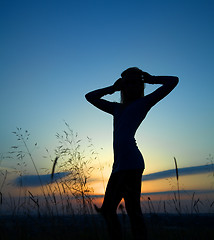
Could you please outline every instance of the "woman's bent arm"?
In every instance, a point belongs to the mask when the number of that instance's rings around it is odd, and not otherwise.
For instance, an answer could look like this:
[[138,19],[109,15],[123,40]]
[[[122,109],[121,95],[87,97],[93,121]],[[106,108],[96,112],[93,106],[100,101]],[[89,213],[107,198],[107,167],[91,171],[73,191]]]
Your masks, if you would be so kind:
[[161,84],[163,85],[150,94],[146,96],[151,106],[155,105],[158,102],[166,96],[175,88],[178,83],[179,80],[178,77],[172,76],[150,76],[150,77],[145,79],[145,82],[151,84]]
[[113,113],[114,105],[114,103],[107,101],[103,99],[100,99],[104,96],[108,94],[112,94],[116,91],[115,90],[114,86],[111,86],[96,90],[95,90],[86,94],[85,96],[87,100],[88,101],[99,109],[111,114]]

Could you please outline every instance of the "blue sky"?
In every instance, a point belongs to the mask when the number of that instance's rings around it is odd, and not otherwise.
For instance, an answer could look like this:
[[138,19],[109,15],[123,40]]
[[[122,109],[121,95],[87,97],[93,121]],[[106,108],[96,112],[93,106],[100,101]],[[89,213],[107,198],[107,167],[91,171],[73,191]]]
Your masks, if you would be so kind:
[[[63,120],[67,121],[74,130],[78,132],[81,138],[91,137],[97,149],[103,148],[100,161],[112,163],[112,120],[111,116],[101,112],[85,101],[84,95],[89,91],[113,84],[123,70],[131,66],[136,66],[153,75],[177,75],[180,79],[178,87],[165,99],[152,109],[136,135],[139,148],[142,150],[146,163],[146,174],[174,168],[173,156],[177,158],[179,167],[185,167],[203,165],[210,161],[206,159],[213,152],[214,146],[214,110],[213,106],[214,98],[213,90],[214,86],[213,76],[214,50],[213,46],[214,38],[214,1],[164,1],[145,1],[141,0],[127,1],[17,1],[3,0],[0,4],[0,26],[1,30],[0,49],[0,72],[1,82],[0,99],[1,111],[0,126],[1,138],[0,152],[5,154],[11,145],[17,144],[13,132],[17,126],[30,131],[32,142],[38,142],[38,148],[42,155],[46,148],[53,150],[57,143],[55,133],[64,130]],[[36,163],[38,168],[51,167],[50,163],[38,156]],[[12,160],[2,160],[1,167],[13,167],[16,163]],[[119,101],[119,95],[116,94],[108,99]],[[146,93],[152,91],[154,87],[147,86]]]

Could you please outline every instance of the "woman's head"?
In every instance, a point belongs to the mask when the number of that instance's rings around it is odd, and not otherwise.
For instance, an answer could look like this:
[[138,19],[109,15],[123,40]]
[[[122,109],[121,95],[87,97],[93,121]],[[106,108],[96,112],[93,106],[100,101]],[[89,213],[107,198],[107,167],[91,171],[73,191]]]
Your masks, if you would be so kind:
[[144,83],[142,79],[143,75],[143,71],[136,67],[131,67],[133,68],[129,68],[122,72],[121,76],[122,78],[122,86],[123,86],[121,90],[121,103],[125,103],[126,104],[131,102],[135,100],[144,96]]

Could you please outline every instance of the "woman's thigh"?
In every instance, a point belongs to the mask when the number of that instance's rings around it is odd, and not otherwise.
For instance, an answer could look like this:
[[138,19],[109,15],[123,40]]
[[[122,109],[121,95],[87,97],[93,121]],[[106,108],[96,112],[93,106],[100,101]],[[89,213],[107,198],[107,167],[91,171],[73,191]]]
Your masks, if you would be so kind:
[[103,211],[104,210],[116,211],[117,207],[123,197],[127,205],[134,204],[140,204],[141,184],[141,179],[143,170],[125,170],[127,171],[123,171],[111,174],[110,178],[108,182],[102,207]]
[[126,209],[129,215],[130,214],[135,214],[141,212],[140,202],[141,190],[141,182],[143,170],[132,170],[134,171],[131,171],[127,174],[127,178],[125,179],[128,179],[125,185],[125,187],[123,195],[125,202]]
[[115,173],[111,174],[111,175],[108,182],[106,190],[102,207],[102,210],[109,211],[116,211],[117,207],[121,200],[123,196],[123,190],[122,192],[124,179],[123,175],[119,172],[117,173]]

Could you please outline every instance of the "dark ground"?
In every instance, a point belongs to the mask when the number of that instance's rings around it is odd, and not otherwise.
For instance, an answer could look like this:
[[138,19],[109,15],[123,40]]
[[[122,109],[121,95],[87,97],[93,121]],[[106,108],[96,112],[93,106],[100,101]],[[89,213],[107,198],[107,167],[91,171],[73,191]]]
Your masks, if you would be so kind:
[[[97,215],[75,215],[71,216],[50,217],[14,216],[0,216],[0,239],[3,240],[44,240],[59,240],[63,239],[88,240],[108,240],[108,232],[107,234],[105,223],[101,216]],[[149,240],[156,240],[160,239],[173,240],[214,240],[214,215],[186,215],[154,214],[145,214],[145,220],[148,227]],[[124,239],[127,240],[132,239],[128,218],[125,214],[118,214],[124,230]]]

